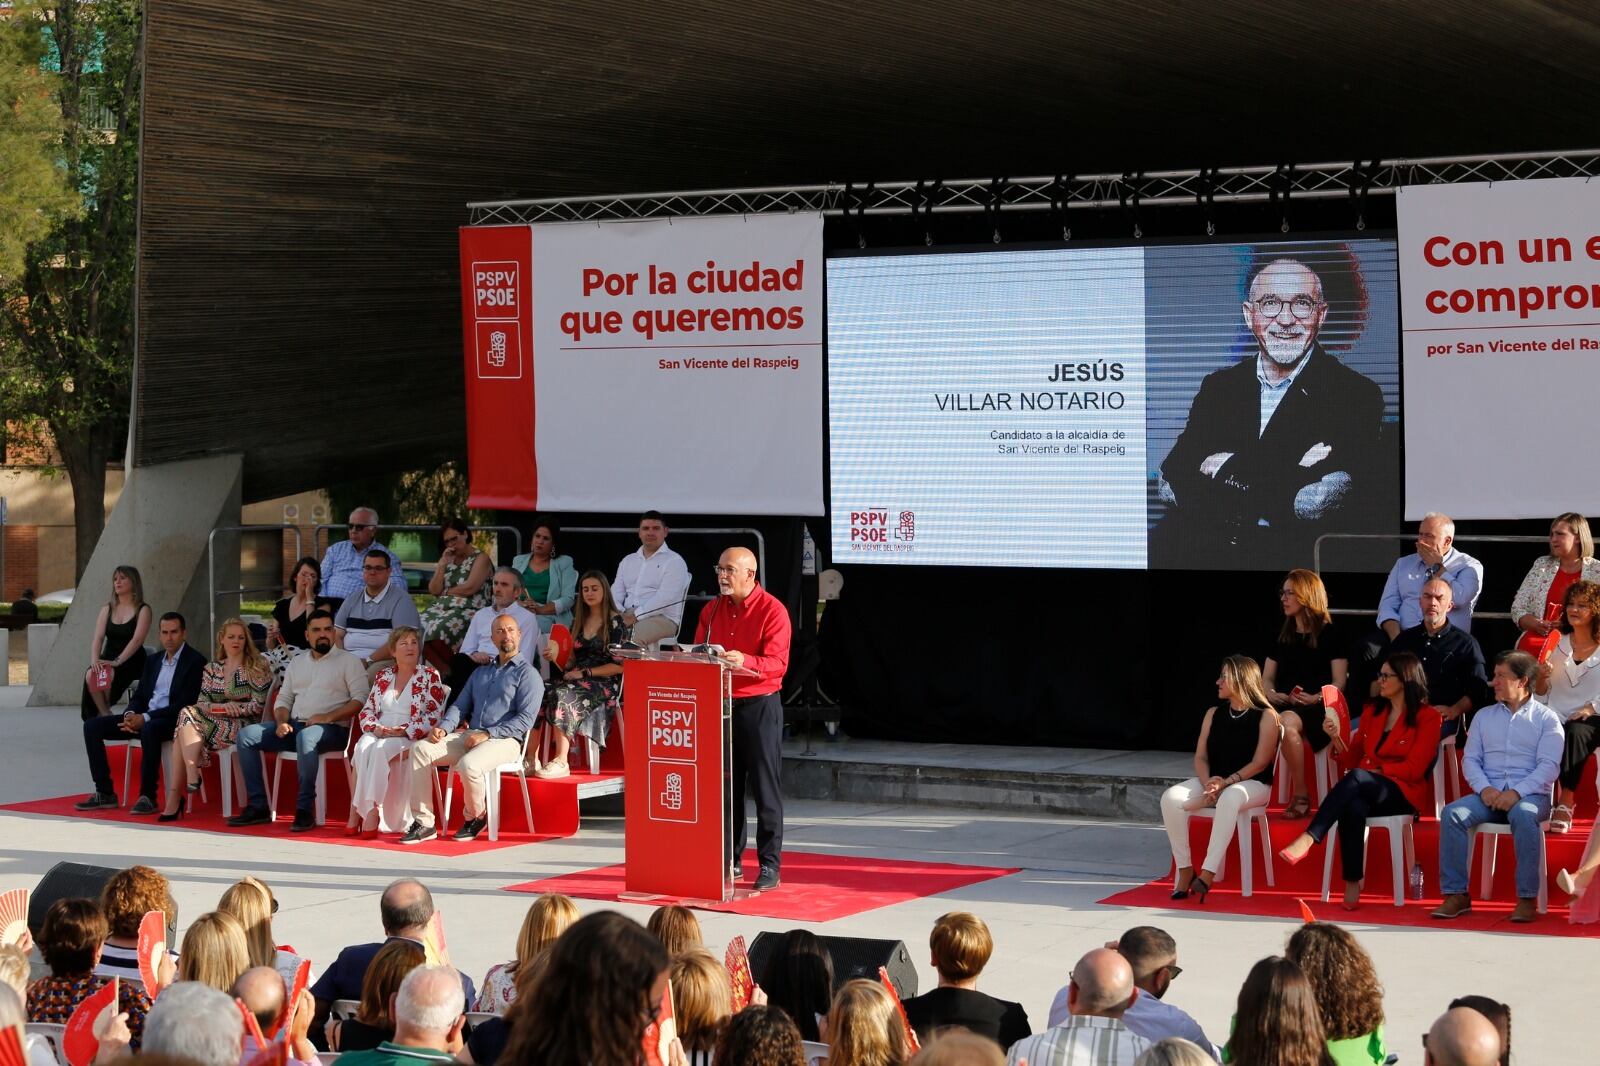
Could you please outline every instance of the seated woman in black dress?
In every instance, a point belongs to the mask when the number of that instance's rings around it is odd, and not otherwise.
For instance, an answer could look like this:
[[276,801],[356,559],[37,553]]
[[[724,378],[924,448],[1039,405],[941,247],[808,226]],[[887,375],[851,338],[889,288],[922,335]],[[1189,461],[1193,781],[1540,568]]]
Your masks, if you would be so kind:
[[276,602],[268,628],[268,650],[283,647],[295,649],[309,649],[306,631],[310,613],[317,608],[334,604],[332,599],[320,595],[320,564],[313,556],[301,557],[295,564],[290,577],[290,595]]
[[[1172,899],[1196,895],[1202,904],[1233,836],[1240,811],[1266,805],[1270,796],[1279,737],[1278,715],[1270,706],[1261,685],[1261,672],[1254,660],[1236,654],[1224,659],[1216,685],[1220,703],[1206,712],[1194,755],[1195,776],[1166,790],[1159,804],[1177,868]],[[1192,867],[1188,827],[1190,812],[1206,807],[1216,808],[1206,854],[1198,874]]]
[[1267,699],[1278,710],[1283,728],[1282,748],[1291,787],[1291,798],[1283,817],[1296,818],[1307,816],[1310,806],[1305,764],[1307,746],[1315,754],[1328,746],[1329,736],[1323,729],[1322,686],[1330,684],[1343,691],[1348,677],[1348,653],[1343,635],[1329,613],[1326,589],[1316,572],[1297,568],[1286,575],[1279,595],[1285,620],[1262,670]]

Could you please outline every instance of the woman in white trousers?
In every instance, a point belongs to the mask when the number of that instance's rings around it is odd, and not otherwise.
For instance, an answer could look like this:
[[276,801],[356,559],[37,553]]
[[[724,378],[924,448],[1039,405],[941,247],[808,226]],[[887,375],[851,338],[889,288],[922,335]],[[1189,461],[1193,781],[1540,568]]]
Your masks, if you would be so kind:
[[420,661],[421,641],[417,629],[400,625],[390,635],[395,664],[378,672],[357,722],[361,735],[350,756],[355,782],[347,834],[373,839],[381,832],[405,832],[409,817],[410,765],[406,756],[414,742],[427,735],[441,720],[449,696],[435,667]]
[[[1177,869],[1172,897],[1176,900],[1195,895],[1203,903],[1233,835],[1240,811],[1268,803],[1281,730],[1278,719],[1263,689],[1260,669],[1253,659],[1235,654],[1224,660],[1216,683],[1219,703],[1206,712],[1194,755],[1195,776],[1166,790],[1159,803]],[[1188,824],[1191,812],[1207,807],[1215,808],[1207,851],[1198,873],[1193,869]]]

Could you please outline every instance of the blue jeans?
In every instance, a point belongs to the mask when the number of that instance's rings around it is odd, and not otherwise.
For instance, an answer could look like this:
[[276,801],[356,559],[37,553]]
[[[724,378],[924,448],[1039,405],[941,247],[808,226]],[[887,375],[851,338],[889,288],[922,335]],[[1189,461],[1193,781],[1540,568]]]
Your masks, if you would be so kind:
[[1467,795],[1445,807],[1440,817],[1440,881],[1443,894],[1468,894],[1470,872],[1468,868],[1468,829],[1487,822],[1510,825],[1515,855],[1516,894],[1520,900],[1538,897],[1540,886],[1540,850],[1543,844],[1540,823],[1550,815],[1550,800],[1548,795],[1521,798],[1509,812],[1490,810],[1477,795]]
[[242,728],[236,743],[237,757],[245,785],[249,806],[262,809],[269,807],[266,791],[261,753],[294,751],[297,755],[299,786],[296,804],[297,812],[314,810],[320,753],[342,750],[348,741],[348,728],[343,724],[306,725],[296,722],[292,731],[284,737],[276,736],[276,722],[261,722]]

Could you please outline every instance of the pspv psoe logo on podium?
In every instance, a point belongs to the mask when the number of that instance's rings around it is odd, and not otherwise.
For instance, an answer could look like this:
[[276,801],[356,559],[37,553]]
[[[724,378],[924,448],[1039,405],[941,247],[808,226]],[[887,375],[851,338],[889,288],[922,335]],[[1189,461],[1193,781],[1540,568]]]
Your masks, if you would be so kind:
[[647,704],[649,808],[650,820],[693,824],[698,822],[696,765],[697,741],[697,712],[693,700],[651,695]]

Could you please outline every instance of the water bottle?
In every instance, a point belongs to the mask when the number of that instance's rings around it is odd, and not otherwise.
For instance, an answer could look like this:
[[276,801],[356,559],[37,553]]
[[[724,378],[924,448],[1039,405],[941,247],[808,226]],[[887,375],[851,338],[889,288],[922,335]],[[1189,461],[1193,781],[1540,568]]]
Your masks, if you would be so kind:
[[1423,898],[1424,878],[1423,870],[1420,863],[1414,863],[1411,869],[1409,877],[1410,895],[1412,900],[1419,901]]

